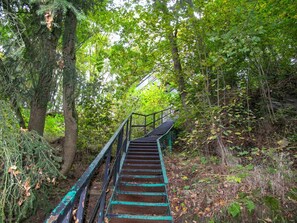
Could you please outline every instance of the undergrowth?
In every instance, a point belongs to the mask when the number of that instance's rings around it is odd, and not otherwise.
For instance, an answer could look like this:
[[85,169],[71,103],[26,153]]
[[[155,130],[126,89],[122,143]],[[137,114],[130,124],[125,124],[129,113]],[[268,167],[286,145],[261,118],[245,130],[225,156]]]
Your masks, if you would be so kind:
[[34,132],[30,132],[20,129],[16,119],[9,105],[3,101],[0,101],[0,168],[0,222],[6,222],[13,223],[20,222],[33,213],[37,206],[38,200],[37,194],[45,191],[48,186],[54,184],[56,179],[59,175],[59,170],[58,170],[61,160],[58,156],[55,155],[55,152],[44,139]]
[[220,159],[216,156],[193,155],[190,151],[177,152],[165,158],[169,181],[169,185],[168,189],[171,203],[171,209],[176,222],[235,222],[296,222],[296,217],[297,189],[296,184],[297,174],[291,167],[292,163],[290,158],[286,155],[272,150],[267,154],[263,154],[263,159],[267,158],[267,162],[262,165],[253,164],[243,165],[228,166],[220,164]]

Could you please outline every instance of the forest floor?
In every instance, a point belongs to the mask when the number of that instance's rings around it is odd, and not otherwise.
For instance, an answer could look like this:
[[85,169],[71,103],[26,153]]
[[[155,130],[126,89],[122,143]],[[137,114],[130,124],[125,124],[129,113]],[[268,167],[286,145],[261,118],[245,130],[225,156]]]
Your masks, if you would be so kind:
[[[268,174],[259,168],[255,167],[251,164],[244,166],[239,165],[233,167],[229,167],[221,165],[217,157],[192,156],[186,152],[182,152],[169,155],[165,157],[166,168],[169,181],[169,185],[168,189],[172,212],[176,223],[216,222],[297,222],[297,193],[295,179],[287,181],[280,181],[275,174]],[[289,176],[280,176],[284,178]]]
[[[221,165],[217,157],[207,157],[192,155],[186,152],[177,152],[172,154],[165,156],[166,169],[169,180],[168,190],[171,206],[171,211],[174,217],[176,223],[217,222],[297,222],[297,192],[296,187],[292,190],[294,186],[278,182],[271,182],[271,184],[278,183],[281,185],[271,185],[270,188],[266,188],[265,182],[272,179],[265,175],[259,170],[251,165],[244,166],[228,167]],[[26,220],[25,223],[33,223],[43,222],[50,210],[57,205],[62,198],[83,173],[86,169],[91,161],[91,154],[79,153],[76,161],[67,178],[59,180],[53,188],[48,191],[47,197],[40,197],[41,200],[35,215]],[[282,199],[277,196],[284,196]],[[276,189],[281,190],[276,193]]]

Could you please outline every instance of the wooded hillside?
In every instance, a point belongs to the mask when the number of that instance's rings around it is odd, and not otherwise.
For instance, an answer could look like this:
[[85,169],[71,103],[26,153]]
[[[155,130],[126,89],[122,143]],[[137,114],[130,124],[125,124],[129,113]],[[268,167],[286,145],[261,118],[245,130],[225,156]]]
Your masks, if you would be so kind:
[[[0,0],[0,194],[0,222],[22,222],[33,216],[40,203],[56,199],[51,188],[59,188],[60,184],[75,173],[72,167],[82,161],[84,169],[104,145],[119,125],[132,111],[148,114],[173,106],[178,117],[175,124],[177,135],[172,154],[166,157],[167,172],[171,181],[179,183],[169,186],[172,213],[177,222],[296,222],[297,189],[296,184],[297,146],[297,3],[293,0],[148,0],[134,1],[106,0],[98,1],[68,0]],[[53,202],[42,210],[40,216],[44,217],[57,204]],[[42,202],[37,198],[40,194],[46,195]]]

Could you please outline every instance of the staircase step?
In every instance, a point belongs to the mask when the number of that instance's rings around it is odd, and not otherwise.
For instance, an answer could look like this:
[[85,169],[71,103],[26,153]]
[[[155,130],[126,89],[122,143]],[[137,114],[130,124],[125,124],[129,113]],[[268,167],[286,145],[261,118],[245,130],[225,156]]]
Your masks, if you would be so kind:
[[139,167],[149,167],[147,168],[155,167],[159,167],[162,165],[160,164],[139,164],[135,163],[137,164],[133,163],[126,163],[128,164],[124,164],[128,166]]
[[151,151],[147,152],[149,151],[131,151],[129,150],[127,154],[128,155],[159,155],[158,151],[157,150],[152,152]]
[[159,153],[158,149],[130,149],[132,148],[128,149],[128,153],[141,153],[139,152],[146,153]]
[[120,180],[123,182],[127,182],[127,183],[131,182],[140,183],[162,183],[163,181],[163,176],[161,175],[131,175],[121,174],[120,176]]
[[122,192],[116,192],[115,198],[118,200],[125,201],[132,201],[137,202],[141,201],[142,202],[161,203],[165,203],[167,202],[167,198],[166,193],[150,192],[124,192],[120,191]]
[[111,218],[111,223],[145,223],[143,222],[150,223],[162,223],[173,222],[173,220],[172,216],[163,215],[165,216],[159,215],[150,216],[148,215],[138,215],[120,214],[111,214],[107,216],[110,218]]
[[152,184],[138,183],[134,183],[120,182],[119,187],[118,189],[122,191],[126,191],[141,192],[165,192],[166,190],[164,184],[160,183],[161,184]]
[[167,203],[160,203],[144,202],[140,202],[122,201],[111,201],[111,204],[110,202],[112,213],[119,214],[134,214],[153,215],[166,215],[169,209],[169,204]]
[[127,169],[123,168],[122,171],[122,173],[130,175],[136,174],[139,175],[156,175],[160,174],[160,175],[162,174],[162,170],[160,169]]
[[116,191],[117,194],[130,195],[135,195],[150,196],[166,196],[166,193],[162,192],[143,192],[127,191]]
[[126,158],[125,162],[132,163],[136,163],[147,164],[160,163],[160,160],[142,160],[132,159]]
[[155,184],[151,184],[139,183],[141,184],[135,183],[120,183],[126,186],[130,186],[141,187],[163,187],[167,185],[163,183]]
[[138,202],[122,201],[117,200],[115,201],[111,201],[111,205],[121,205],[138,206],[155,207],[155,206],[158,207],[167,207],[170,205],[167,203],[159,203],[143,202]]
[[131,145],[130,143],[129,148],[130,150],[130,148],[137,149],[157,149],[158,148],[156,144],[155,146],[149,145]]
[[125,163],[123,167],[125,169],[161,169],[161,164],[139,164],[129,163]]
[[129,159],[145,160],[158,160],[159,158],[159,156],[155,156],[151,155],[150,156],[140,155],[127,155],[126,158]]
[[131,145],[136,146],[134,145],[139,146],[157,146],[157,144],[156,140],[152,141],[145,141],[147,140],[140,142],[131,141],[129,145]]
[[[147,192],[165,192],[165,184],[163,183],[138,183],[132,182],[134,183],[128,182],[120,182],[120,187],[126,189],[123,191],[130,191]],[[132,190],[127,190],[130,189]]]

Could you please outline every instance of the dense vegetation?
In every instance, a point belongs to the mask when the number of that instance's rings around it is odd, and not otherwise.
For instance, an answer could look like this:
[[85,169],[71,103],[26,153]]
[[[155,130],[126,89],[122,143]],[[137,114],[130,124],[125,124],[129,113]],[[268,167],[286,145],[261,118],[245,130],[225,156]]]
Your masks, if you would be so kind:
[[[212,204],[200,205],[198,213],[190,212],[190,204],[173,202],[173,209],[179,214],[174,217],[186,216],[184,221],[247,221],[251,215],[251,222],[280,222],[293,221],[296,214],[297,191],[296,185],[297,111],[297,26],[296,1],[292,0],[220,0],[204,1],[198,0],[94,1],[72,0],[2,0],[0,4],[0,82],[0,138],[0,194],[0,222],[18,222],[31,215],[37,204],[35,197],[37,192],[42,193],[59,176],[58,169],[65,175],[70,171],[77,150],[96,154],[124,118],[132,111],[147,113],[154,112],[172,105],[180,112],[176,125],[179,133],[175,147],[177,151],[172,160],[184,159],[193,171],[182,179],[184,191],[188,191],[194,182],[187,181],[200,165],[219,165],[223,171],[214,171],[213,178],[198,183],[197,188],[221,183],[229,188],[250,188],[241,190],[241,194],[233,193],[223,202],[226,212],[208,211]],[[45,140],[54,143],[63,142],[61,151],[51,148]],[[184,196],[178,191],[171,196]],[[255,213],[256,207],[264,211]]]

